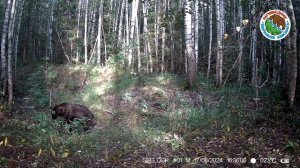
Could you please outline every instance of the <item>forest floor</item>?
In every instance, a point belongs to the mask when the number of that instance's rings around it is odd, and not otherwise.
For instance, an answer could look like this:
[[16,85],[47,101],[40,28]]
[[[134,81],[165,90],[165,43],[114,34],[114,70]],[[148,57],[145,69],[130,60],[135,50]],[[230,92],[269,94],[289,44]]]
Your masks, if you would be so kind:
[[[185,90],[185,82],[181,77],[170,74],[156,74],[141,76],[133,74],[125,75],[119,71],[108,68],[87,67],[81,66],[36,64],[25,66],[18,71],[15,84],[15,108],[11,114],[4,112],[5,107],[1,105],[0,118],[0,167],[164,167],[283,167],[287,166],[296,167],[300,164],[300,119],[299,110],[285,110],[280,95],[275,87],[264,88],[260,90],[260,100],[255,104],[253,87],[247,86],[228,85],[222,88],[216,88],[211,81],[199,75],[196,89]],[[69,132],[67,127],[62,120],[52,120],[49,108],[49,94],[51,90],[52,105],[64,102],[77,103],[87,106],[95,115],[97,124],[93,129],[86,132],[77,131]],[[282,158],[289,159],[290,164],[279,163]],[[250,164],[250,158],[256,158],[258,163]]]

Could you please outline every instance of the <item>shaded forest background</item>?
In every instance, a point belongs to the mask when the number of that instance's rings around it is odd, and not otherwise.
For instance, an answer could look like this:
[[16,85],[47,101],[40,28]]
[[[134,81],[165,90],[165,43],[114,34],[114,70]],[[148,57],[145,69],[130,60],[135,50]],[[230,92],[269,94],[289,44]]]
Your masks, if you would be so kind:
[[[74,167],[74,165],[95,166],[136,166],[146,162],[142,159],[152,156],[169,157],[179,156],[200,157],[221,157],[228,158],[231,154],[235,156],[260,157],[286,157],[292,159],[294,165],[300,164],[299,149],[300,55],[300,1],[294,0],[153,0],[0,0],[1,76],[1,95],[0,118],[3,122],[0,126],[0,165],[22,166],[61,166]],[[62,122],[50,120],[48,106],[66,101],[87,105],[95,114],[98,124],[94,130],[86,134],[68,132]],[[285,39],[278,41],[270,41],[263,36],[259,28],[259,20],[266,11],[278,8],[287,13],[291,20],[291,32]],[[251,164],[224,163],[223,166],[251,166]],[[171,162],[162,166],[173,166],[178,163]],[[186,164],[192,166],[204,166],[204,164]]]
[[13,74],[22,63],[38,61],[45,61],[55,63],[73,63],[96,64],[100,66],[112,65],[129,73],[135,73],[143,74],[157,72],[163,73],[167,72],[180,74],[187,78],[187,87],[194,86],[197,73],[206,74],[207,77],[215,78],[216,85],[223,86],[228,82],[241,84],[245,83],[251,85],[257,89],[270,84],[285,88],[288,104],[293,105],[295,95],[299,53],[297,51],[299,34],[294,27],[288,38],[280,41],[270,41],[262,36],[258,26],[259,20],[263,13],[271,9],[280,9],[287,12],[292,19],[292,27],[296,25],[295,15],[299,21],[299,2],[279,0],[275,1],[252,1],[248,0],[216,1],[179,1],[110,1],[89,1],[85,0],[71,1],[40,1],[8,0],[1,3],[1,19],[2,31],[1,35],[2,89],[3,95],[9,95],[9,108],[11,108],[13,84]]

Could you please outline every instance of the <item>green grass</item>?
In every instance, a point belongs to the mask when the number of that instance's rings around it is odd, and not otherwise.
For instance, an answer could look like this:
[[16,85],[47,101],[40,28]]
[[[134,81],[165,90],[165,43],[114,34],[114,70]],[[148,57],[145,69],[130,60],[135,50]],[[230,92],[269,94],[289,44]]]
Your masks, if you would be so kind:
[[115,81],[112,81],[108,83],[105,85],[104,86],[106,89],[106,93],[110,94],[123,92],[124,91],[130,87],[135,85],[137,81],[137,77],[136,77],[132,75],[122,75],[120,78]]
[[[253,114],[249,115],[244,103],[255,96],[253,87],[245,85],[229,84],[222,88],[215,88],[212,79],[208,79],[200,73],[195,90],[184,91],[186,83],[183,78],[171,74],[133,75],[122,75],[118,74],[110,80],[99,80],[102,76],[102,69],[95,67],[81,66],[63,66],[63,71],[59,73],[55,67],[48,71],[48,84],[44,77],[43,69],[39,69],[31,73],[26,80],[26,94],[31,96],[29,104],[36,104],[40,109],[32,111],[28,120],[17,119],[9,120],[0,126],[1,135],[0,142],[7,136],[10,141],[14,140],[13,146],[25,146],[33,150],[34,157],[31,161],[41,165],[46,165],[52,167],[76,167],[80,164],[86,164],[103,159],[107,162],[114,162],[119,159],[132,155],[139,150],[145,151],[158,150],[167,148],[178,153],[182,149],[199,134],[193,136],[194,132],[200,132],[202,136],[212,136],[216,129],[226,132],[244,126],[251,126],[253,122]],[[47,86],[57,88],[64,77],[69,77],[63,91],[56,93],[55,103],[62,102],[71,102],[85,105],[91,109],[99,118],[98,122],[102,122],[102,110],[107,107],[105,96],[116,97],[123,103],[128,103],[137,111],[125,109],[112,111],[105,127],[96,129],[83,133],[79,131],[69,132],[67,126],[60,120],[52,120],[48,109],[43,109],[48,103]],[[78,91],[73,91],[78,82],[65,72],[80,72],[87,70],[87,84]],[[202,107],[194,106],[188,97],[191,92],[203,97],[204,101]],[[260,96],[267,98],[275,94],[276,101],[280,101],[280,95],[276,95],[276,87],[270,91],[263,87],[260,91]],[[129,124],[131,119],[137,121],[133,126]],[[289,148],[294,148],[298,146],[290,143]],[[38,157],[38,151],[42,148],[42,154]],[[176,96],[169,96],[170,90]],[[160,108],[153,107],[154,104],[159,104]],[[0,165],[5,162],[0,160]],[[63,157],[68,154],[64,160]]]
[[171,86],[173,85],[182,89],[184,88],[186,84],[185,80],[181,77],[177,75],[168,73],[163,73],[165,74],[156,74],[150,75],[146,77],[145,76],[145,81],[146,85],[161,87],[171,85]]
[[170,119],[168,117],[162,116],[157,116],[151,115],[153,116],[149,116],[144,120],[143,125],[143,126],[145,129],[149,129],[158,130],[166,132],[170,131]]
[[[102,145],[99,140],[100,135],[98,131],[94,130],[88,133],[76,132],[69,132],[67,128],[63,127],[64,125],[62,121],[56,120],[55,121],[51,120],[49,115],[40,112],[36,112],[33,116],[32,123],[27,122],[16,119],[17,120],[11,120],[2,124],[0,128],[1,132],[1,137],[0,142],[5,136],[8,140],[8,144],[13,148],[25,147],[30,150],[33,154],[32,161],[38,164],[43,164],[39,162],[48,160],[48,164],[52,166],[58,165],[57,159],[61,159],[65,157],[68,157],[68,159],[81,160],[88,157],[91,159],[91,156],[97,156],[98,152],[102,147]],[[16,150],[16,154],[20,155],[23,151]],[[68,167],[72,167],[75,163],[71,163]],[[68,153],[68,156],[65,156],[64,157],[64,153]],[[39,150],[41,150],[41,154],[39,155]],[[2,163],[0,160],[0,166]]]

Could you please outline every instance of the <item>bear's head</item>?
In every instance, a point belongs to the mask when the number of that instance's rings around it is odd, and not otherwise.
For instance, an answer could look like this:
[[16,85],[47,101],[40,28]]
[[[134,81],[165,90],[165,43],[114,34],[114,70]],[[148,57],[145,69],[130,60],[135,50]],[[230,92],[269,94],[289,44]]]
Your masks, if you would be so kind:
[[53,107],[51,107],[49,108],[55,112],[50,113],[52,114],[52,119],[55,119],[59,116],[63,116],[64,110],[64,108],[60,105],[56,105]]

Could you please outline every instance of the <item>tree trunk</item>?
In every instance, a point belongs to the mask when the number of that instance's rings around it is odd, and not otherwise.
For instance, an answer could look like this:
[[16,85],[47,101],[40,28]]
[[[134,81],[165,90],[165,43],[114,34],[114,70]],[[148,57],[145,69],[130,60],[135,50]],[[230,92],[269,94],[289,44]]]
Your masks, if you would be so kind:
[[216,78],[217,86],[221,86],[222,85],[223,71],[223,46],[224,28],[224,22],[223,18],[224,12],[223,13],[224,9],[223,0],[216,0],[217,21],[217,43],[218,47],[217,52],[216,71]]
[[88,62],[88,13],[89,7],[88,9],[89,0],[86,0],[85,5],[86,5],[85,8],[85,23],[84,38],[85,54],[85,64],[89,63]]
[[50,13],[48,27],[48,38],[49,42],[48,40],[49,46],[48,45],[49,54],[48,59],[51,58],[49,59],[53,59],[53,47],[52,43],[53,35],[53,29],[54,13],[54,6],[52,1],[51,0],[50,9]]
[[146,54],[149,58],[149,61],[150,73],[154,72],[153,71],[153,65],[151,49],[150,41],[149,37],[148,22],[148,13],[149,15],[148,11],[149,11],[148,7],[149,3],[148,0],[145,0],[143,8],[144,24],[144,32],[145,44],[144,48],[145,46],[145,56]]
[[[161,64],[161,73],[164,73],[165,69],[165,64],[166,48],[166,24],[162,26],[162,49]],[[164,19],[166,17],[168,0],[164,0],[163,3],[163,10],[164,14],[163,17]]]
[[256,10],[256,6],[255,2],[252,2],[252,9],[251,14],[253,15],[253,19],[252,19],[254,22],[251,38],[251,49],[250,47],[251,55],[251,82],[253,85],[255,84],[256,72],[257,52],[257,25]]
[[[199,1],[195,1],[194,4],[194,10],[195,8],[194,13],[194,46],[196,61],[196,63],[198,63],[199,47],[199,24],[202,24],[200,23],[199,22]],[[201,14],[202,16],[200,18],[204,17],[203,16],[202,10],[201,9]],[[201,35],[200,38],[202,37]],[[200,27],[201,29],[201,26]]]
[[240,84],[242,83],[243,71],[242,73],[243,69],[243,56],[244,40],[244,34],[243,17],[243,9],[242,0],[240,0],[239,3],[238,11],[239,15],[239,25],[240,29],[239,36],[239,48],[238,65],[239,65],[238,70],[238,83]]
[[15,59],[15,67],[14,71],[15,75],[15,79],[17,77],[16,75],[18,59],[18,49],[19,35],[20,29],[22,18],[23,11],[23,7],[25,0],[20,0],[19,3],[19,10],[18,17],[17,28],[15,37],[14,52],[14,56],[13,56]]
[[106,38],[104,30],[103,26],[104,28],[103,23],[101,27],[102,27],[103,40],[104,50],[104,61],[103,66],[107,64],[108,57],[107,56],[107,51]]
[[292,0],[288,0],[288,6],[287,12],[288,10],[288,16],[290,17],[291,23],[291,31],[289,35],[288,44],[289,53],[290,53],[288,57],[290,65],[287,65],[288,71],[288,105],[291,106],[294,104],[295,94],[297,83],[297,28],[295,16],[293,7]]
[[77,19],[77,23],[76,38],[77,41],[76,46],[76,62],[79,62],[80,49],[79,45],[78,41],[79,43],[79,38],[80,26],[81,10],[81,8],[82,0],[79,0],[78,3],[78,10],[77,8],[78,12]]
[[130,46],[129,50],[128,59],[128,68],[131,69],[133,68],[133,56],[134,46],[133,46],[135,42],[134,37],[135,29],[137,29],[137,20],[138,8],[139,0],[134,0],[132,1],[132,5],[131,22],[130,20],[131,24],[130,33],[130,38],[129,42],[131,46]]
[[101,0],[99,10],[98,28],[97,43],[97,64],[100,65],[101,63],[101,46],[102,40],[101,42],[102,36],[102,28],[103,16],[102,18],[103,14],[103,0]]
[[192,27],[192,14],[191,3],[193,3],[189,0],[186,0],[185,9],[186,9],[185,16],[185,35],[186,39],[185,40],[186,48],[185,53],[187,58],[188,70],[187,76],[188,82],[188,88],[190,88],[195,85],[196,81],[197,73],[197,66],[194,48],[193,46]]
[[[233,27],[235,30],[237,26],[236,19],[237,21],[236,16],[236,0],[233,0],[232,4],[233,2]],[[235,33],[233,38],[235,39],[233,40],[236,40],[236,36]]]
[[15,10],[16,0],[13,0],[12,5],[11,11],[9,24],[8,37],[8,51],[7,64],[8,88],[8,110],[10,113],[12,109],[13,99],[13,84],[12,67],[13,42],[14,34],[15,14]]
[[[123,47],[125,50],[126,55],[128,56],[129,54],[129,47],[128,49],[129,45],[130,29],[129,30],[130,24],[129,17],[130,15],[129,10],[130,12],[130,7],[128,1],[126,1],[125,8],[125,24],[124,28],[125,26],[124,35],[124,47]],[[126,68],[128,68],[129,62],[129,57],[127,57]]]
[[[96,13],[96,6],[94,1],[91,1],[91,9],[92,7],[90,17],[90,23],[89,28],[90,26],[89,36],[89,40],[93,40],[92,41],[94,40],[95,33]],[[102,4],[101,1],[100,4]]]
[[[124,17],[124,10],[126,10],[125,8],[126,2],[127,4],[126,0],[122,0],[121,5],[119,14],[120,16],[118,20],[118,44],[117,42],[118,46],[123,42],[123,40],[122,33],[125,26],[123,25]],[[101,5],[103,3],[102,1]]]
[[137,0],[137,5],[136,3],[137,7],[136,6],[137,10],[137,14],[135,20],[136,20],[135,22],[136,38],[137,51],[138,65],[138,73],[142,72],[141,71],[141,68],[142,64],[140,50],[140,29],[139,14],[139,0]]
[[109,24],[110,28],[108,30],[108,34],[111,34],[111,30],[114,31],[114,25],[115,23],[112,16],[114,11],[116,8],[116,0],[111,0],[110,2],[109,15],[108,20],[109,18]]
[[155,59],[156,64],[158,64],[159,60],[158,61],[159,49],[159,40],[160,24],[160,0],[156,0],[155,7],[156,18],[155,21],[155,57],[156,61]]
[[212,11],[213,3],[211,0],[209,8],[209,44],[208,59],[207,75],[207,77],[209,77],[211,69],[211,63],[212,47],[212,37],[213,39],[212,33],[213,29],[212,31]]
[[7,69],[6,50],[7,37],[8,33],[9,20],[10,14],[11,5],[12,1],[11,0],[7,0],[7,2],[4,19],[3,24],[2,32],[1,47],[1,59],[2,69],[1,73],[2,83],[2,94],[5,95],[6,95],[7,87]]

